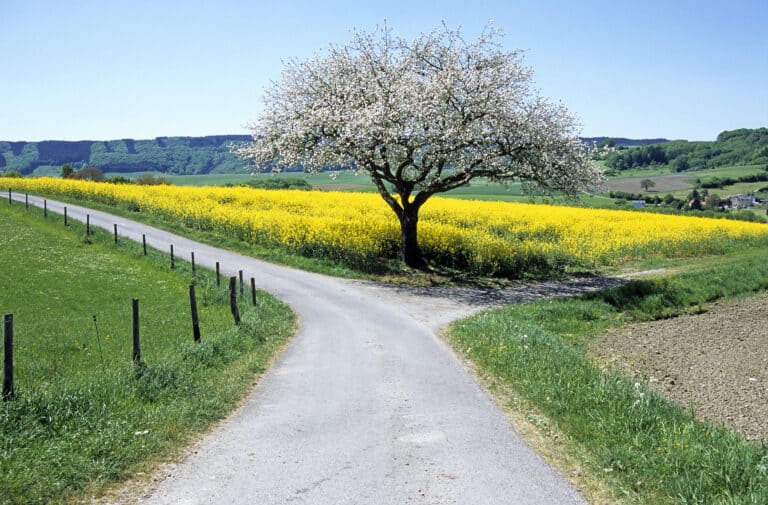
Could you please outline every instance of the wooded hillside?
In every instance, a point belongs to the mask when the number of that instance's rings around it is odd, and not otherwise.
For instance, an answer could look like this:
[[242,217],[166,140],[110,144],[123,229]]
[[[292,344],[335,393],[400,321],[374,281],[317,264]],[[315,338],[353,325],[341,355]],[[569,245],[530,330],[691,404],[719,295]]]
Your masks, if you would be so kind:
[[200,137],[160,137],[150,140],[140,140],[126,139],[106,141],[68,141],[12,142],[0,141],[0,170],[19,172],[24,175],[29,174],[39,167],[60,166],[65,163],[71,163],[75,169],[85,166],[97,167],[105,172],[128,172],[151,171],[183,175],[244,171],[246,164],[230,152],[230,144],[251,140],[250,135],[221,135]]
[[714,142],[694,142],[681,140],[617,150],[607,155],[605,162],[607,167],[616,170],[622,170],[669,164],[676,171],[682,171],[717,167],[727,165],[751,165],[768,164],[768,128],[740,129],[721,132]]

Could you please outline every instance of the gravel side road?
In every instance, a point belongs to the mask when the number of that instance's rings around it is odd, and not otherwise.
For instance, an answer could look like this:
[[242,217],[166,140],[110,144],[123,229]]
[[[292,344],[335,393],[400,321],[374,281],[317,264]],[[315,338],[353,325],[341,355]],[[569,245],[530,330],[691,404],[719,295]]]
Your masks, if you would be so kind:
[[[120,235],[139,241],[144,233],[150,246],[166,251],[172,243],[177,257],[188,258],[193,250],[198,264],[212,268],[218,260],[224,273],[232,276],[239,270],[257,279],[257,285],[287,302],[300,316],[301,330],[251,393],[243,406],[193,447],[184,461],[170,469],[143,503],[147,505],[240,504],[441,504],[581,504],[585,501],[571,485],[522,442],[505,417],[435,333],[435,328],[490,304],[585,291],[605,286],[595,279],[559,284],[541,284],[535,289],[512,290],[496,300],[480,290],[459,290],[460,296],[430,296],[417,290],[376,286],[289,269],[199,243],[116,216],[67,204],[69,218],[84,221],[88,212],[92,225],[111,230],[115,222]],[[48,199],[50,212],[61,212],[63,204]],[[30,197],[30,203],[42,206],[42,199]]]

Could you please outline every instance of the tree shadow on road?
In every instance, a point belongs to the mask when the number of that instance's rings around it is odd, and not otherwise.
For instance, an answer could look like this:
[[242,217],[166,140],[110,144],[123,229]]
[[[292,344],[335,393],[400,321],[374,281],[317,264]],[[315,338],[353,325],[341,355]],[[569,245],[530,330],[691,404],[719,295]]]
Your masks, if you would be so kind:
[[626,279],[611,277],[583,277],[581,278],[564,280],[538,281],[510,287],[481,286],[469,287],[441,286],[417,286],[390,284],[379,284],[379,286],[399,294],[428,298],[448,299],[471,306],[480,307],[489,307],[508,304],[521,304],[541,299],[561,297],[576,296],[604,289],[616,287],[626,283]]

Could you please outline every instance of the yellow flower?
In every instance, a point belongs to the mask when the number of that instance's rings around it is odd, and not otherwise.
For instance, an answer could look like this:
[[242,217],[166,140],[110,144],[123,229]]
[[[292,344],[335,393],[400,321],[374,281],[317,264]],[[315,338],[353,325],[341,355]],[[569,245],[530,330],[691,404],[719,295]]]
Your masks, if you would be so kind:
[[[737,246],[768,245],[768,227],[764,224],[624,211],[433,198],[422,208],[419,224],[419,242],[426,255],[441,264],[488,274],[508,275],[532,269],[574,264],[585,266],[610,265],[646,257],[681,257],[722,253]],[[368,269],[379,257],[394,258],[399,248],[399,225],[393,213],[377,194],[254,189],[242,187],[235,188],[120,185],[50,178],[3,179],[6,188],[65,196],[112,205],[125,204],[149,214],[177,220],[191,228],[220,233],[254,244],[283,247],[304,255],[327,258]]]

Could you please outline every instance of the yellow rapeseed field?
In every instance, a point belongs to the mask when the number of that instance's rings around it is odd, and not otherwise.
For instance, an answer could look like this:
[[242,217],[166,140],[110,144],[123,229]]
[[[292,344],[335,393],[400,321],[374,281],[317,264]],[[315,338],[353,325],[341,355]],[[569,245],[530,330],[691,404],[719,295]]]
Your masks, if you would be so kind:
[[[609,265],[646,257],[679,257],[721,253],[734,248],[768,243],[768,226],[764,224],[614,210],[586,209],[558,206],[432,198],[421,211],[419,226],[420,246],[433,262],[491,275],[514,275],[537,270],[544,271],[569,264],[588,266]],[[9,179],[2,179],[3,188],[72,197],[113,205],[126,205],[134,209],[180,221],[190,228],[218,232],[255,244],[284,247],[308,256],[330,258],[358,268],[373,268],[378,258],[395,258],[399,247],[399,225],[393,213],[377,194],[208,187],[148,186],[100,183],[48,178]]]

